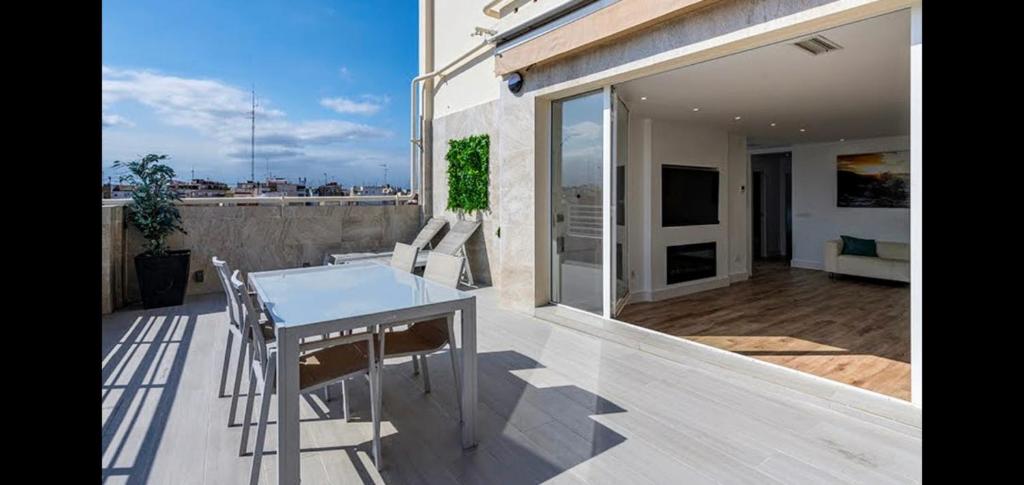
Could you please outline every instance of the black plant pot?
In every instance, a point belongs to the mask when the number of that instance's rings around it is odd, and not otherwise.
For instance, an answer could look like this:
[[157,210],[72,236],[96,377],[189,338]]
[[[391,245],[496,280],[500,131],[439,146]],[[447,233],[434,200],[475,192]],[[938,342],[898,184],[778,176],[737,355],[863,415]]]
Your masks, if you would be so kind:
[[178,305],[182,304],[187,286],[190,264],[190,250],[167,251],[165,256],[153,256],[142,254],[135,256],[135,266],[143,304],[143,308],[147,309]]

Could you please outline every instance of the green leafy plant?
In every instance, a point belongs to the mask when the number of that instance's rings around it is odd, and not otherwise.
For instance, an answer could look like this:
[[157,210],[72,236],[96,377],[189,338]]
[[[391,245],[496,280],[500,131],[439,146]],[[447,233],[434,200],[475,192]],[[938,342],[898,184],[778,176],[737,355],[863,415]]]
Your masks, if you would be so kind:
[[449,148],[445,158],[447,162],[448,192],[447,208],[450,210],[466,212],[489,210],[489,137],[486,133],[459,139],[448,140]]
[[129,173],[120,177],[120,182],[133,185],[132,199],[133,203],[129,208],[128,221],[141,232],[146,241],[146,255],[159,256],[167,254],[166,238],[176,230],[187,234],[182,225],[181,216],[175,202],[181,200],[180,195],[170,187],[175,174],[172,168],[162,163],[169,156],[163,155],[149,154],[140,159],[127,162],[115,161],[114,168],[126,168]]

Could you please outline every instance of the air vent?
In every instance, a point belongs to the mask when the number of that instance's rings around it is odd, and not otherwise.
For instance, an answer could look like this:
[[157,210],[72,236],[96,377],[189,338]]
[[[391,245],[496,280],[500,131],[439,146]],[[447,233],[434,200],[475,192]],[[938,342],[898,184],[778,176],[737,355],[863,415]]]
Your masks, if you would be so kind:
[[843,47],[824,37],[819,35],[792,44],[814,55],[817,55],[826,53],[841,49]]

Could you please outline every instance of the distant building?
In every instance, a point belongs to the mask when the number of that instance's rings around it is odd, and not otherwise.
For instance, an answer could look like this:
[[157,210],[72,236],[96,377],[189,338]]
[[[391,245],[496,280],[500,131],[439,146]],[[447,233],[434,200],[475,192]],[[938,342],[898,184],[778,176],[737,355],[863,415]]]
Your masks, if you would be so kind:
[[399,187],[394,187],[389,184],[384,185],[370,186],[353,186],[352,191],[352,195],[363,196],[398,195],[403,193]]
[[349,195],[338,182],[329,182],[318,187],[312,192],[317,196],[344,196]]
[[171,187],[183,198],[197,198],[228,197],[230,194],[230,187],[225,183],[201,179],[194,179],[190,182],[176,181],[171,182]]
[[134,186],[125,184],[103,184],[102,189],[102,198],[109,199],[125,199],[130,198],[134,189]]
[[[386,196],[407,195],[409,192],[403,192],[401,188],[392,186],[389,184],[384,185],[368,186],[352,186],[351,195],[356,196]],[[392,201],[369,201],[365,202],[357,202],[358,205],[392,205],[396,203]]]
[[240,182],[235,187],[234,192],[236,197],[300,197],[309,195],[304,178],[300,178],[298,183],[293,183],[283,178],[276,177],[274,178],[269,178],[262,182],[254,182],[252,181]]

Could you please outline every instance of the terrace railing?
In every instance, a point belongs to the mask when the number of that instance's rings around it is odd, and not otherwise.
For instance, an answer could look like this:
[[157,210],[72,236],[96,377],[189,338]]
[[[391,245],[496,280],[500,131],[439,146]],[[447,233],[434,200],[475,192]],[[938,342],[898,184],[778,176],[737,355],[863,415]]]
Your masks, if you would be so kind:
[[[278,206],[301,205],[337,206],[354,205],[406,205],[415,201],[415,197],[411,195],[366,195],[362,196],[307,196],[261,197],[221,197],[199,198],[184,198],[179,204],[187,206]],[[124,206],[131,203],[131,199],[124,198],[102,200],[104,206]]]

